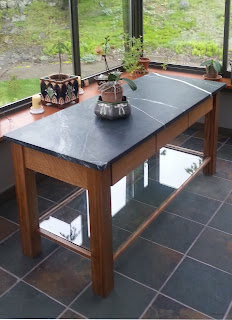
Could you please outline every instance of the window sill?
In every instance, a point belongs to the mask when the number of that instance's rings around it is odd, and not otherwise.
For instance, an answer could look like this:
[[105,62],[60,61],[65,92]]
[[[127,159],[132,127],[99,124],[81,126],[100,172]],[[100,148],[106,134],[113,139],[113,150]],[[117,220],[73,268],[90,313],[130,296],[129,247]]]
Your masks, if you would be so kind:
[[[56,112],[58,112],[61,110],[59,108],[51,106],[44,106],[45,112],[41,114],[35,115],[31,114],[27,108],[23,110],[14,112],[6,116],[0,117],[0,142],[3,141],[3,135],[9,132],[36,121],[46,117]],[[202,79],[202,75],[198,74],[195,74],[180,72],[165,70],[150,68],[149,71],[152,72],[156,72],[160,74],[163,74],[177,76],[181,76],[189,78],[193,78]],[[99,94],[98,87],[96,83],[94,83],[84,88],[84,94],[79,96],[79,102],[81,102]],[[232,89],[232,85],[230,83],[230,79],[226,78],[223,78],[219,81],[226,83],[226,89]],[[135,77],[124,74],[124,76],[134,79]]]

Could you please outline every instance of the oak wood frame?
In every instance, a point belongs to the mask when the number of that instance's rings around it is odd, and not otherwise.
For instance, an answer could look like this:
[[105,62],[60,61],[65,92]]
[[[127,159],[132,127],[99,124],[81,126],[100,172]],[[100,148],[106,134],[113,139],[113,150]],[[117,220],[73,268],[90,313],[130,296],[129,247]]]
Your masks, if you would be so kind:
[[[162,130],[156,135],[150,137],[150,138],[123,157],[117,160],[103,171],[99,171],[76,164],[60,158],[13,143],[12,144],[12,150],[15,173],[17,199],[18,201],[21,236],[23,252],[30,257],[34,257],[39,254],[41,250],[40,233],[49,238],[91,259],[93,289],[96,294],[106,297],[114,287],[113,276],[113,259],[117,258],[129,245],[161,212],[166,206],[182,189],[171,195],[170,200],[166,200],[150,218],[132,236],[127,243],[121,246],[114,256],[112,248],[112,225],[110,191],[110,187],[135,168],[157,152],[162,147],[181,133],[204,115],[206,115],[205,128],[205,144],[204,151],[207,158],[203,163],[205,167],[204,172],[208,174],[213,174],[216,164],[216,151],[218,98],[219,92],[213,97],[211,97],[192,110],[185,114],[176,121]],[[39,219],[37,214],[36,191],[34,171],[39,172],[68,183],[87,189],[89,194],[90,233],[91,231],[90,244],[91,252],[78,246],[75,246],[66,240],[53,235],[49,232],[39,229]],[[183,187],[188,183],[189,179],[183,186]]]

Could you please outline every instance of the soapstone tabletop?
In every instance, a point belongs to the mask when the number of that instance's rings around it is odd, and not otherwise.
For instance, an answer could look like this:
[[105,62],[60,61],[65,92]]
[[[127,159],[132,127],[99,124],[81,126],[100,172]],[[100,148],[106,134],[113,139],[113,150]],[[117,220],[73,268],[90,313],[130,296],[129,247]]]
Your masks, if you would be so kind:
[[123,87],[132,109],[131,115],[127,118],[112,121],[99,118],[94,114],[94,108],[98,97],[94,97],[90,99],[72,106],[26,126],[6,134],[4,138],[13,142],[81,165],[99,170],[104,170],[107,166],[111,164],[157,133],[185,113],[188,112],[225,86],[225,83],[195,79],[169,76],[153,73],[147,75],[136,80],[137,90],[133,92],[126,83]]

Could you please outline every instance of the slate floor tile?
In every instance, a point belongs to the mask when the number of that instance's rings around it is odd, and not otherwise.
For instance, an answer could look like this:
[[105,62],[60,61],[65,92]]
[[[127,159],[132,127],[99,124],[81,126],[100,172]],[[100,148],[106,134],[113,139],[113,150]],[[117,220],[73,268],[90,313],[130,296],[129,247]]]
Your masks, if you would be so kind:
[[227,160],[217,159],[216,171],[215,176],[217,176],[226,179],[232,180],[232,162]]
[[189,140],[189,136],[184,134],[182,134],[178,136],[169,143],[172,145],[179,146],[183,144],[188,138]]
[[232,298],[232,275],[223,272],[189,258],[185,258],[184,260],[166,284],[162,291],[165,294],[211,317],[218,319],[224,318],[223,317],[228,308]]
[[60,319],[84,319],[86,318],[73,311],[69,309],[58,318]]
[[226,199],[225,202],[232,205],[232,192],[231,192]]
[[21,282],[0,298],[0,318],[55,318],[64,310],[64,306],[61,305],[48,297],[42,293],[38,291],[24,283]]
[[232,181],[227,180],[223,179],[213,176],[207,176],[202,173],[200,173],[187,185],[186,190],[217,200],[222,201],[227,197],[229,193],[232,189]]
[[79,211],[86,214],[87,212],[87,198],[86,191],[85,191],[82,193],[73,200],[67,204],[67,206]]
[[158,296],[150,307],[143,316],[143,319],[210,319],[210,318],[203,314],[187,307],[162,295],[158,295]]
[[190,136],[196,133],[197,131],[202,130],[203,126],[203,124],[198,122],[195,123],[189,128],[182,133]]
[[[182,144],[181,143],[181,147],[187,148],[188,149],[195,150],[201,152],[203,152],[204,146],[204,141],[205,140],[194,137],[192,137],[187,140],[187,141]],[[217,143],[217,149],[221,147],[222,144],[221,143]]]
[[218,151],[217,156],[218,158],[232,161],[232,145],[228,145],[226,144],[222,146]]
[[165,200],[170,196],[175,189],[172,188],[162,184],[157,181],[152,180],[148,179],[148,184],[145,188],[144,186],[144,182],[143,178],[136,183],[135,184],[134,191],[134,196],[133,198],[138,201],[157,207]]
[[119,319],[121,318],[126,319],[137,319],[142,313],[154,297],[156,292],[135,282],[116,273],[115,272],[114,279],[114,289],[107,298],[103,298],[94,294],[90,285],[70,307],[88,318],[103,319],[110,319],[114,318]]
[[196,259],[226,271],[232,273],[232,261],[231,257],[232,251],[232,235],[229,235],[211,228],[206,228],[197,241],[191,249],[188,255]]
[[38,184],[37,182],[37,191],[38,195],[44,198],[51,200],[55,202],[59,202],[66,197],[77,188],[77,187],[55,179],[50,177],[46,177],[46,179],[42,179]]
[[18,226],[15,224],[5,219],[0,217],[0,242],[5,238],[14,232],[18,229]]
[[232,318],[232,307],[231,307],[225,319],[231,320]]
[[196,238],[203,228],[203,225],[190,221],[167,212],[162,212],[156,220],[143,232],[141,236],[145,238],[178,251],[185,253],[192,243]]
[[12,286],[16,283],[17,279],[5,271],[1,269],[0,270],[0,296],[5,292]]
[[232,205],[224,203],[218,211],[212,220],[209,225],[215,228],[229,233],[232,234]]
[[19,277],[22,277],[34,267],[43,259],[57,248],[57,244],[46,239],[42,238],[42,250],[41,254],[37,257],[33,259],[27,256],[23,255],[21,247],[21,241],[19,231],[8,238],[0,244],[0,266],[14,274]]
[[[112,226],[112,234],[113,248],[113,252],[117,252],[116,251],[122,243],[123,243],[130,237],[131,233],[125,230],[123,230],[115,226]],[[89,250],[90,250],[90,238],[88,235],[88,226],[86,223],[82,228],[82,242],[81,246]]]
[[170,204],[165,210],[195,221],[206,224],[221,204],[221,202],[215,200],[209,199],[200,195],[187,191],[182,191]]
[[221,134],[227,136],[228,136],[228,138],[232,136],[232,129],[220,127],[218,129],[219,134]]
[[129,199],[125,207],[122,208],[117,214],[113,216],[112,223],[117,226],[127,230],[131,232],[134,232],[141,224],[143,222],[154,212],[155,208],[147,204],[136,201],[133,199]]
[[[18,211],[16,198],[14,198],[12,199],[7,201],[1,204],[0,205],[0,215],[3,217],[16,223],[19,223],[18,215]],[[38,209],[39,215],[40,217],[43,213],[54,205],[54,202],[38,197]]]
[[133,242],[129,248],[115,261],[115,269],[121,273],[127,276],[155,289],[159,289],[163,284],[175,267],[179,262],[182,257],[182,255],[169,249],[153,243],[149,241],[139,238]]
[[73,252],[64,248],[59,248],[59,249],[30,273],[26,276],[24,280],[45,293],[66,305],[67,305],[90,283],[91,279],[91,275],[90,260],[87,259]]
[[232,137],[230,137],[230,139],[226,141],[226,144],[232,145]]
[[[226,134],[224,133],[220,133],[219,131],[218,136],[218,141],[219,143],[223,143],[227,141],[229,138],[230,137]],[[195,137],[199,138],[204,139],[204,128],[201,128],[203,129],[198,131],[194,134],[194,138]]]

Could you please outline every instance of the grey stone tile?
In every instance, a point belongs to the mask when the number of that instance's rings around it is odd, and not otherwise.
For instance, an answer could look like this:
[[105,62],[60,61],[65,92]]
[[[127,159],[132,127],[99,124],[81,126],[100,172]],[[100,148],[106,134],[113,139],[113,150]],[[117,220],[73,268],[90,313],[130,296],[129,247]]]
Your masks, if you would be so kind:
[[170,142],[171,145],[180,146],[188,139],[189,139],[189,136],[184,134],[182,134],[178,136]]
[[[199,138],[192,137],[187,140],[187,141],[180,145],[183,147],[189,149],[198,151],[203,152],[204,142],[204,140]],[[218,149],[221,145],[221,143],[217,143],[217,147]]]
[[217,200],[222,201],[224,200],[232,189],[232,181],[227,180],[218,178],[219,177],[211,176],[207,176],[202,173],[200,173],[187,185],[186,190]]
[[18,229],[18,226],[15,224],[11,222],[6,220],[6,219],[0,217],[0,241],[4,240],[4,238],[5,238],[14,232]]
[[218,211],[212,220],[209,225],[215,228],[232,234],[232,205],[227,204],[223,204],[221,208]]
[[232,235],[229,235],[211,228],[206,228],[197,241],[191,249],[188,255],[196,259],[218,268],[226,271],[232,273],[232,261],[231,257],[232,247]]
[[149,241],[139,238],[133,242],[129,248],[115,261],[115,269],[121,273],[127,276],[155,289],[159,289],[163,284],[175,267],[179,262],[182,257],[182,254],[173,251],[169,249],[153,243]]
[[66,311],[65,312],[65,313],[60,316],[59,319],[84,319],[86,318],[73,311],[69,309]]
[[0,270],[0,295],[1,295],[5,292],[12,286],[16,283],[17,279],[5,271],[1,269]]
[[158,296],[150,307],[143,316],[143,319],[210,319],[210,318],[201,313],[187,307],[162,295],[158,295]]
[[232,205],[232,192],[231,192],[226,199],[225,202]]
[[[0,215],[5,218],[14,222],[19,223],[18,212],[17,203],[16,198],[12,198],[12,199],[0,204]],[[54,206],[54,202],[38,197],[38,208],[39,216],[40,216],[47,210],[53,206]]]
[[55,202],[59,202],[66,197],[77,188],[77,187],[55,179],[50,177],[46,177],[46,179],[42,179],[38,184],[37,182],[37,189],[38,195],[42,197],[50,200]]
[[232,161],[232,146],[230,145],[225,144],[225,145],[222,146],[218,151],[217,156],[218,158]]
[[22,252],[20,235],[18,231],[15,234],[8,238],[0,244],[0,266],[14,274],[19,277],[23,277],[27,273],[34,267],[49,254],[57,248],[57,244],[54,243],[46,239],[42,238],[42,250],[41,254],[37,257],[33,259],[29,257],[24,255]]
[[220,319],[224,316],[228,308],[232,298],[232,275],[223,272],[189,258],[185,258],[184,260],[166,284],[162,291],[165,294],[213,318]]
[[142,313],[154,297],[156,292],[133,281],[118,274],[115,274],[114,279],[115,286],[113,290],[107,298],[103,298],[94,294],[91,287],[84,291],[81,295],[70,307],[88,318],[103,319],[121,318],[126,319],[132,318],[133,319],[137,319]]
[[232,180],[232,162],[227,160],[217,159],[217,163],[215,176],[217,176],[225,179]]
[[203,228],[204,227],[200,224],[190,221],[167,212],[162,212],[158,218],[142,233],[142,237],[150,240],[178,251],[185,253],[192,243],[196,238]]
[[221,204],[221,202],[214,200],[198,195],[188,191],[182,191],[170,204],[166,209],[168,211],[176,214],[190,219],[201,223],[206,224]]
[[134,199],[147,204],[157,207],[165,200],[170,196],[175,189],[172,188],[162,184],[157,181],[151,180],[149,178],[148,185],[145,189],[144,187],[144,183],[143,179],[141,179],[135,184],[135,188]]
[[63,306],[51,299],[42,293],[38,291],[24,283],[20,282],[3,296],[0,300],[0,318],[47,318],[55,318],[64,310]]
[[24,280],[45,293],[66,305],[67,305],[90,283],[91,279],[91,274],[90,261],[87,259],[64,248],[61,248],[53,254],[35,269],[30,273],[26,276]]
[[114,216],[112,221],[114,225],[118,226],[131,232],[134,232],[141,224],[143,222],[154,212],[155,208],[144,203],[139,202],[132,199],[129,199],[125,207],[124,207],[115,215]]

